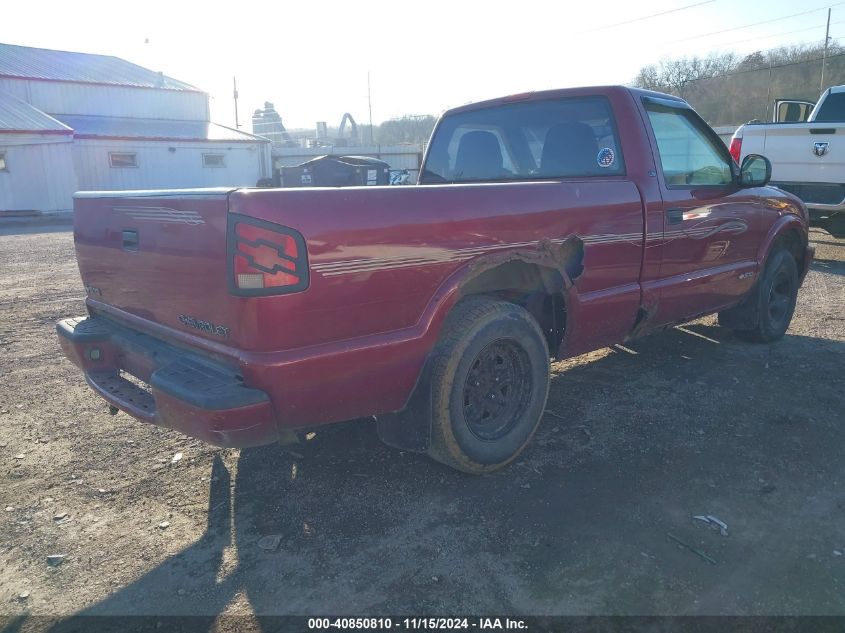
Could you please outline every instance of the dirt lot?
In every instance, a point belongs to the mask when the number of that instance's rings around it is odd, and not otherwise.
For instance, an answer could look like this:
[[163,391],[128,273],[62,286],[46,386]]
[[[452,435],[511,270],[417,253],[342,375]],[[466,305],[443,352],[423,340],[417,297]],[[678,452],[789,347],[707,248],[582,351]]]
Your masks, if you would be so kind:
[[[814,232],[818,259],[803,288],[791,330],[783,341],[771,346],[742,343],[710,319],[555,365],[548,413],[534,443],[512,468],[480,479],[456,473],[426,458],[381,446],[371,422],[358,420],[319,432],[311,441],[289,450],[276,446],[240,451],[218,449],[119,415],[112,417],[57,348],[54,321],[85,312],[69,231],[40,229],[0,233],[0,583],[0,621],[15,631],[40,627],[38,615],[109,614],[492,614],[845,614],[845,241]],[[728,537],[690,517],[711,514],[728,524]],[[668,538],[667,532],[713,559],[714,565]],[[59,567],[47,565],[51,554],[67,556]]]

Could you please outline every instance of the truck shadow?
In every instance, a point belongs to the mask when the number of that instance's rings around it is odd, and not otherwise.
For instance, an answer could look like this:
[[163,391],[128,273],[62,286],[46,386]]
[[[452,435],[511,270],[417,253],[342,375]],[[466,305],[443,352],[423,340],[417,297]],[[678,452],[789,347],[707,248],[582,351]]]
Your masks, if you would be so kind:
[[[840,248],[845,247],[845,240],[836,241],[832,241],[816,239],[817,234],[812,234],[811,232],[810,241],[811,245],[822,245],[840,247]],[[832,237],[828,235],[827,237]],[[830,239],[835,239],[834,237]]]
[[[799,480],[801,464],[812,453],[816,504],[833,499],[836,477],[841,475],[841,422],[828,413],[842,410],[843,389],[795,378],[807,367],[831,377],[845,356],[845,342],[791,335],[775,346],[746,345],[719,327],[693,324],[556,366],[546,417],[531,446],[512,467],[486,477],[465,476],[418,455],[391,450],[379,442],[372,422],[362,420],[336,425],[288,451],[278,445],[242,450],[231,473],[219,456],[213,459],[207,530],[197,542],[102,601],[57,624],[53,631],[86,631],[93,616],[122,630],[127,616],[192,616],[181,624],[191,630],[213,630],[217,615],[250,612],[268,615],[495,613],[622,614],[767,612],[752,596],[762,594],[774,610],[797,601],[806,612],[845,613],[845,605],[833,582],[821,587],[816,569],[796,553],[808,540],[845,538],[841,521],[816,526],[810,536],[777,513],[785,506],[799,514],[807,491]],[[729,540],[690,524],[690,514],[717,512],[730,523],[743,523],[744,533]],[[665,538],[668,530],[689,541],[694,539],[721,563],[711,567]],[[776,561],[769,555],[775,542]]]
[[65,232],[73,232],[73,226],[72,215],[59,221],[29,221],[25,220],[15,221],[0,221],[0,235],[18,235],[48,233]]
[[811,265],[811,270],[830,274],[845,275],[845,262],[840,260],[820,259],[816,258]]

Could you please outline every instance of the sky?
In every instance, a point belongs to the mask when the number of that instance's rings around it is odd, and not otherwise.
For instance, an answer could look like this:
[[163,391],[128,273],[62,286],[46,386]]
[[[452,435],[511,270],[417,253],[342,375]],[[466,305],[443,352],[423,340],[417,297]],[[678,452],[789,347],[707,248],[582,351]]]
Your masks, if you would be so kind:
[[318,120],[337,126],[346,111],[359,123],[368,123],[368,72],[374,124],[406,114],[438,114],[447,108],[488,98],[533,90],[630,82],[641,67],[668,58],[731,50],[744,54],[788,44],[823,42],[828,7],[832,7],[830,36],[845,44],[845,2],[817,0],[687,0],[550,2],[522,0],[512,2],[455,0],[337,2],[333,0],[217,3],[177,0],[122,4],[112,0],[38,1],[7,0],[3,6],[0,43],[114,55],[197,86],[210,94],[213,121],[235,126],[232,79],[238,77],[240,128],[250,131],[252,112],[266,101],[273,102],[288,128],[313,128]]

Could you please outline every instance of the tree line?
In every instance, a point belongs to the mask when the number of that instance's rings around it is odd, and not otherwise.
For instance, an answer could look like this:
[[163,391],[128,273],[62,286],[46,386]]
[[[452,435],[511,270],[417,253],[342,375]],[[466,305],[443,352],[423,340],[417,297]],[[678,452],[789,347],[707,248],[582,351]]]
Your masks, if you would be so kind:
[[427,143],[438,117],[430,115],[407,115],[400,118],[388,120],[375,127],[374,136],[377,143],[385,145],[392,145],[406,143],[422,144]]
[[[796,99],[816,101],[821,94],[823,43],[815,44],[787,46],[742,56],[731,52],[663,60],[641,68],[633,82],[635,86],[676,95],[686,100],[712,125],[737,125],[755,119],[763,121],[771,120],[774,99]],[[828,47],[824,71],[824,87],[845,84],[845,48],[833,41]]]

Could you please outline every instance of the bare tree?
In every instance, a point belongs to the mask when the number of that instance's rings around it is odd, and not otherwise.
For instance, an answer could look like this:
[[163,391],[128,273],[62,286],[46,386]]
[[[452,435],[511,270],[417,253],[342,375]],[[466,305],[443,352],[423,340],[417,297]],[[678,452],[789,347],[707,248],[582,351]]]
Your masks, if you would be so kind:
[[730,72],[738,65],[736,53],[713,54],[703,57],[696,56],[662,60],[656,65],[650,65],[643,68],[638,74],[634,83],[640,87],[672,93],[681,97],[685,98],[690,83],[713,77]]
[[[739,124],[754,119],[765,120],[771,116],[772,101],[781,98],[795,98],[813,101],[818,98],[822,52],[825,45],[821,43],[787,46],[740,56],[733,53],[714,54],[704,57],[669,59],[643,67],[633,82],[636,86],[678,95],[691,103],[702,116],[713,125]],[[825,81],[827,86],[845,84],[845,49],[834,41],[829,44],[826,62]]]
[[375,137],[380,144],[388,144],[411,143],[422,144],[428,141],[436,121],[435,117],[431,115],[406,115],[400,118],[386,121],[379,125],[375,133]]

